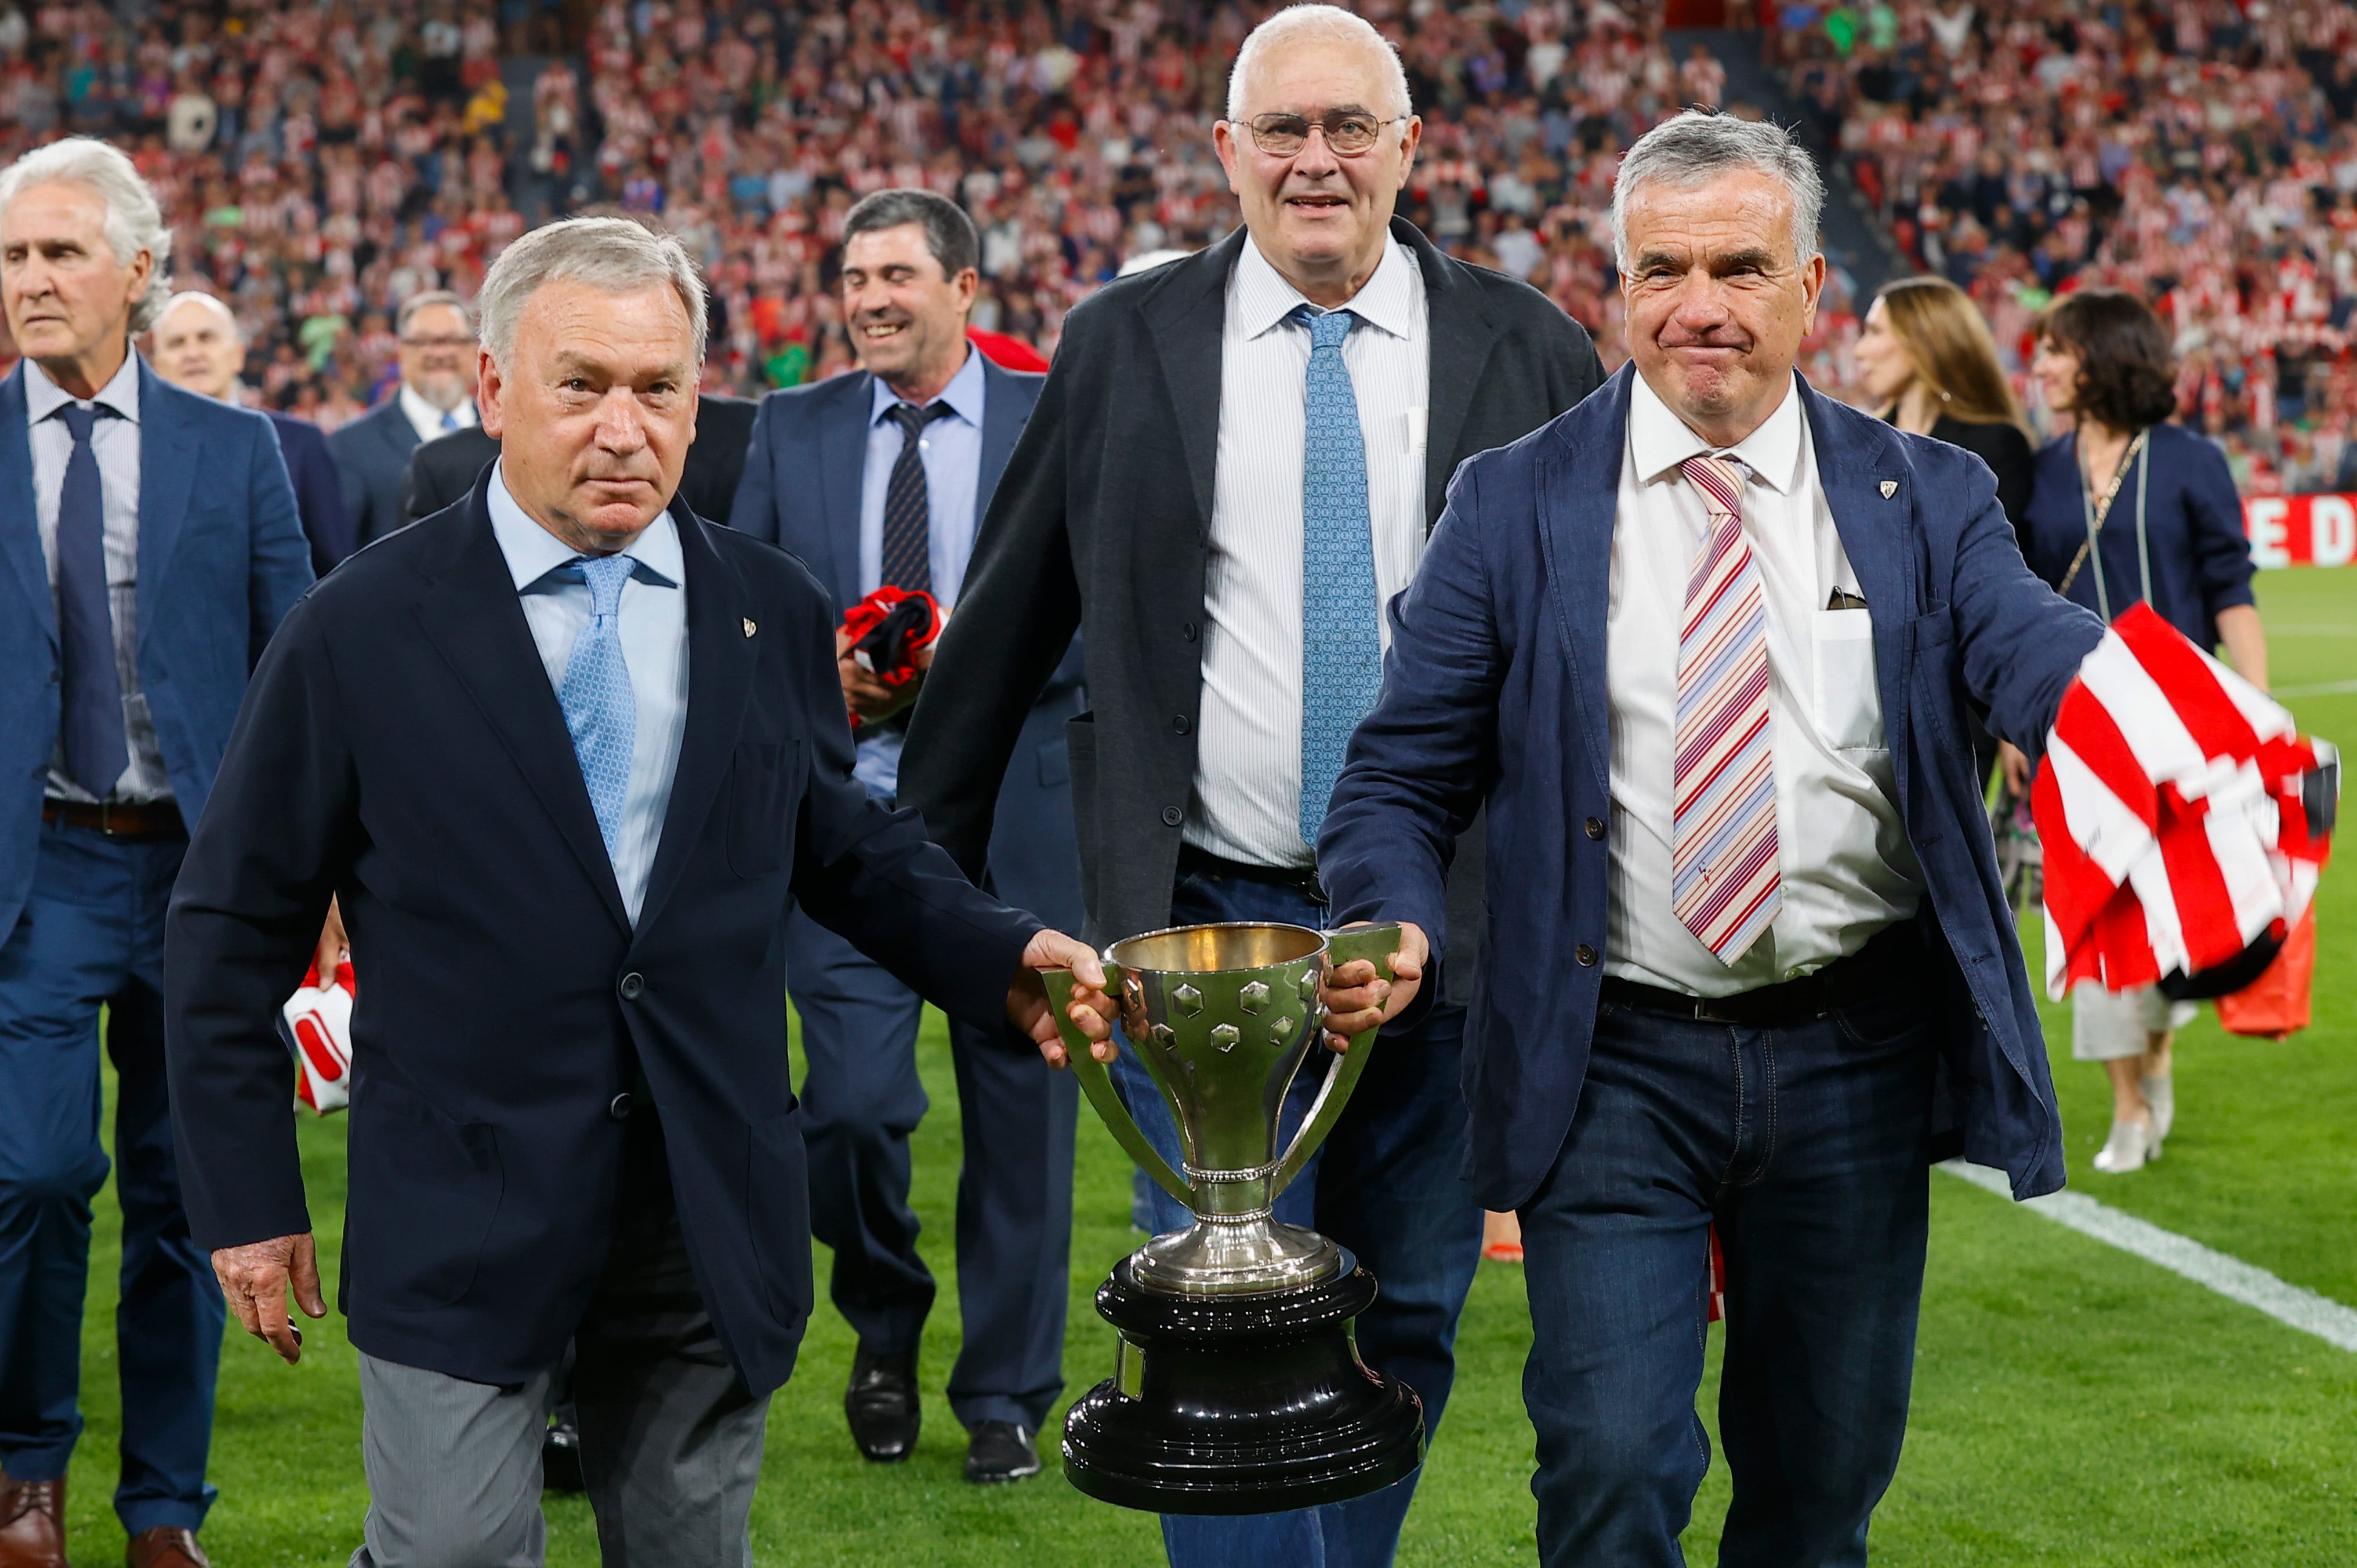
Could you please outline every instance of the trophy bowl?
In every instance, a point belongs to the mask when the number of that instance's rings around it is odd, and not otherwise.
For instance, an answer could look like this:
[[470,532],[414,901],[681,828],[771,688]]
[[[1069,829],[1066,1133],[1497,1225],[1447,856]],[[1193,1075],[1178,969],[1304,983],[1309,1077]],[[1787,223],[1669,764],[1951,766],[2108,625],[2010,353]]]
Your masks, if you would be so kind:
[[[1117,1266],[1095,1300],[1120,1337],[1114,1374],[1071,1407],[1062,1441],[1066,1475],[1085,1494],[1124,1506],[1177,1514],[1238,1514],[1286,1510],[1366,1495],[1410,1474],[1421,1463],[1425,1423],[1418,1396],[1360,1359],[1351,1325],[1377,1294],[1373,1277],[1328,1237],[1274,1219],[1274,1201],[1331,1132],[1376,1040],[1370,1029],[1339,1057],[1324,1052],[1321,993],[1329,966],[1369,958],[1387,980],[1399,927],[1364,927],[1334,933],[1279,923],[1223,923],[1156,930],[1113,944],[1103,956],[1123,1036],[1166,1101],[1179,1133],[1182,1169],[1173,1170],[1139,1130],[1106,1071],[1066,1016],[1072,988],[1069,973],[1048,975],[1050,999],[1081,1085],[1119,1144],[1193,1215],[1188,1229],[1157,1237]],[[1279,1113],[1295,1078],[1314,1053],[1330,1063],[1309,1111],[1289,1144],[1278,1148]]]

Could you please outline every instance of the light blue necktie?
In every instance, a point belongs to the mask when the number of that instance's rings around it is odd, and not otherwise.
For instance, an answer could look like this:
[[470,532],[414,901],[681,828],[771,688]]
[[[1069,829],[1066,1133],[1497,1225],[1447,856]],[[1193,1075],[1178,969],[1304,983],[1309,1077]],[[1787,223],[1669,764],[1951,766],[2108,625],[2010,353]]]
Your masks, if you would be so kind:
[[459,428],[459,423],[456,417],[455,411],[445,411],[441,415],[440,427],[444,432],[451,432]]
[[635,742],[635,701],[619,637],[618,608],[623,586],[637,564],[631,556],[619,554],[573,562],[589,586],[593,598],[593,618],[576,640],[558,694],[581,771],[610,860],[618,857]]
[[1341,347],[1359,318],[1345,309],[1318,314],[1304,304],[1289,318],[1309,328],[1312,345],[1306,382],[1306,436],[1303,498],[1303,663],[1299,825],[1305,843],[1314,849],[1352,731],[1373,704],[1382,684],[1378,602],[1371,532],[1365,448],[1357,403]]

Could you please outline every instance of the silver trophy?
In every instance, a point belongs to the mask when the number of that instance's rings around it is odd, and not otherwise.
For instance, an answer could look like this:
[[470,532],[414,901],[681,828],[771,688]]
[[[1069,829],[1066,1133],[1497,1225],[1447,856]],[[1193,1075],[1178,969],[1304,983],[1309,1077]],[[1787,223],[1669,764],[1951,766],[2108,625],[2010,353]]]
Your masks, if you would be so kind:
[[[1322,991],[1329,966],[1366,958],[1387,981],[1397,925],[1328,932],[1286,924],[1232,923],[1176,928],[1131,938],[1109,947],[1103,959],[1124,1036],[1168,1105],[1181,1139],[1183,1172],[1172,1169],[1138,1129],[1106,1071],[1066,1016],[1072,988],[1068,972],[1048,975],[1050,1000],[1080,1082],[1115,1138],[1150,1176],[1193,1211],[1189,1228],[1156,1238],[1116,1267],[1096,1304],[1122,1336],[1116,1375],[1075,1403],[1065,1423],[1065,1471],[1084,1492],[1118,1504],[1175,1513],[1248,1513],[1310,1506],[1373,1491],[1411,1472],[1420,1461],[1424,1423],[1415,1393],[1360,1361],[1349,1325],[1375,1297],[1374,1280],[1328,1237],[1274,1219],[1273,1203],[1331,1132],[1376,1043],[1371,1029],[1337,1058],[1323,1051]],[[1279,1150],[1279,1113],[1297,1074],[1314,1055],[1330,1065],[1308,1113],[1290,1143]]]

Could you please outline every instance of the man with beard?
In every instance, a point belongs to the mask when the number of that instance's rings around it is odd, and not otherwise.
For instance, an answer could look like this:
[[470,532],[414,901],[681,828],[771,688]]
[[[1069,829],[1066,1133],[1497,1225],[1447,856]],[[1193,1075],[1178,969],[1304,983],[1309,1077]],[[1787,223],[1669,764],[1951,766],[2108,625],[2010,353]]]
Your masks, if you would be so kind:
[[420,443],[478,423],[473,399],[476,342],[467,306],[456,295],[441,290],[412,295],[396,315],[400,379],[393,393],[368,413],[332,433],[328,442],[342,475],[347,509],[353,519],[358,544],[364,546],[404,525],[403,503],[411,453]]

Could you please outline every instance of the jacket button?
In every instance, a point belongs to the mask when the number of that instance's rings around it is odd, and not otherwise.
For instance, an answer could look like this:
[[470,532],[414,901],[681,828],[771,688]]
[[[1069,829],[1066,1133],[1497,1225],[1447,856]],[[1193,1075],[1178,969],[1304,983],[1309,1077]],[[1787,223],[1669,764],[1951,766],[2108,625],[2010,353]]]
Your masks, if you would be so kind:
[[1172,728],[1175,734],[1181,736],[1189,734],[1191,727],[1190,720],[1183,714],[1175,716],[1172,721]]
[[1196,623],[1190,621],[1182,624],[1182,636],[1184,639],[1192,642],[1197,640],[1199,637],[1199,628]]
[[1598,961],[1598,951],[1591,944],[1581,943],[1577,947],[1575,955],[1578,963],[1583,967],[1593,966]]
[[1184,813],[1180,807],[1173,805],[1163,808],[1160,813],[1161,820],[1166,826],[1178,827],[1183,822]]
[[627,1090],[615,1095],[608,1105],[608,1116],[615,1121],[626,1121],[633,1112],[635,1102],[633,1094]]
[[640,995],[644,988],[643,978],[638,972],[630,972],[622,977],[619,985],[619,992],[623,1000],[635,1000]]
[[1587,836],[1593,840],[1601,840],[1605,835],[1605,823],[1599,817],[1590,816],[1586,819],[1584,826]]

